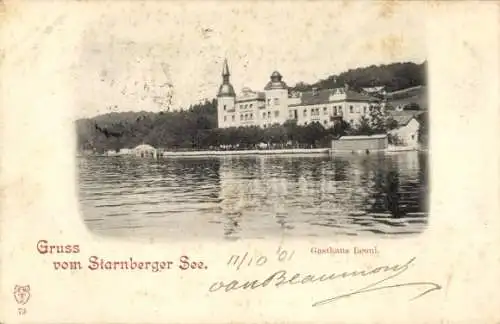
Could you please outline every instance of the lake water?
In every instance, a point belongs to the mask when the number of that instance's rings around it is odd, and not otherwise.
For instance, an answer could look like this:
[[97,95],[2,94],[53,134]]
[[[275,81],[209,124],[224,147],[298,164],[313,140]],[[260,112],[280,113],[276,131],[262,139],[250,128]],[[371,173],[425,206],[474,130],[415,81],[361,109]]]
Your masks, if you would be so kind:
[[427,201],[428,191],[427,168],[427,153],[401,152],[388,154],[329,156],[325,155],[283,156],[244,156],[196,158],[172,157],[160,161],[130,157],[86,157],[78,159],[80,200],[83,219],[88,228],[96,234],[134,238],[166,239],[215,238],[222,239],[288,237],[331,237],[337,235],[364,236],[400,236],[421,233],[426,227],[428,218]]

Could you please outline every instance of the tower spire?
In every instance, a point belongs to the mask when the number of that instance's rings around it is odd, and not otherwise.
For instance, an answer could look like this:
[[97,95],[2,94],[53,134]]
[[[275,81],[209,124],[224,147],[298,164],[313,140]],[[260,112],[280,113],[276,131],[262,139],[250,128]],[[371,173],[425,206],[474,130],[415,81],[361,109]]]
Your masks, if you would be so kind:
[[222,84],[219,89],[218,96],[226,96],[235,97],[235,93],[233,87],[230,83],[230,74],[227,59],[224,59],[224,61],[222,71],[222,77],[223,81]]
[[227,59],[224,59],[224,62],[222,72],[223,80],[226,81],[226,78],[228,82],[230,74]]

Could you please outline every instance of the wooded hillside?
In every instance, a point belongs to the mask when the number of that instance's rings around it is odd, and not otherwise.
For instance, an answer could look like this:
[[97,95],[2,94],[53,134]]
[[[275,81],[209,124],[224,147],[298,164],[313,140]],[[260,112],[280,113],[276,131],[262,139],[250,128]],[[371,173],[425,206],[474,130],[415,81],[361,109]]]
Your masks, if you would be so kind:
[[416,64],[411,62],[397,63],[376,66],[374,65],[367,67],[352,69],[337,75],[332,75],[325,79],[314,83],[310,85],[302,82],[297,83],[292,89],[299,91],[309,90],[315,87],[326,89],[341,85],[347,83],[353,88],[358,89],[365,87],[379,86],[382,85],[386,87],[386,90],[390,92],[398,90],[426,84],[427,74],[427,61],[420,64]]

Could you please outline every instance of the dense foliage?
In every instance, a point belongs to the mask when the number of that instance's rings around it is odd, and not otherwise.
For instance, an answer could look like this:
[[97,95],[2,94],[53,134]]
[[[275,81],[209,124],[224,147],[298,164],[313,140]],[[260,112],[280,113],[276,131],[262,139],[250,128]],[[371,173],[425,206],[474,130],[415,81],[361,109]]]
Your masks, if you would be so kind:
[[418,140],[420,144],[424,147],[428,147],[429,143],[429,125],[428,114],[429,113],[425,112],[417,116],[417,120],[419,121],[420,125],[420,127],[418,133]]
[[76,122],[79,149],[88,150],[96,150],[100,152],[113,149],[131,148],[143,143],[147,143],[156,147],[168,147],[172,148],[179,147],[200,147],[204,140],[217,125],[216,101],[212,100],[192,106],[187,111],[154,113],[148,112],[111,113],[88,119],[81,119]]
[[349,127],[345,122],[340,123],[329,129],[325,129],[320,123],[312,123],[306,126],[298,126],[293,120],[282,125],[274,125],[268,128],[252,127],[237,127],[222,129],[216,128],[216,123],[215,101],[193,106],[186,111],[153,114],[149,113],[127,113],[129,117],[117,121],[108,114],[100,116],[94,119],[77,120],[78,146],[80,150],[94,150],[101,152],[108,150],[118,150],[122,148],[132,148],[143,143],[151,144],[156,147],[176,150],[183,149],[221,149],[221,145],[224,149],[241,148],[255,148],[265,144],[270,147],[314,147],[326,145],[328,139],[344,135]]
[[299,91],[309,90],[315,87],[326,89],[341,85],[348,83],[352,88],[357,89],[364,87],[369,87],[383,85],[389,92],[426,84],[427,66],[427,61],[420,64],[409,62],[404,63],[397,63],[386,65],[381,65],[377,66],[373,65],[367,67],[352,69],[337,75],[332,75],[325,79],[310,85],[302,82],[296,84],[293,89]]
[[311,123],[305,126],[297,125],[295,121],[291,120],[282,125],[277,124],[267,128],[253,127],[237,127],[221,129],[216,127],[215,101],[193,106],[187,111],[159,113],[127,113],[126,117],[115,122],[113,117],[118,117],[114,114],[103,115],[93,119],[77,120],[78,138],[78,145],[80,150],[93,150],[100,152],[125,148],[132,148],[140,144],[145,143],[161,148],[172,150],[191,149],[195,150],[208,149],[248,149],[268,147],[280,148],[289,147],[328,147],[332,139],[345,135],[368,135],[380,133],[385,133],[389,126],[387,117],[378,110],[374,109],[369,118],[362,118],[360,124],[350,125],[344,121],[337,121],[333,127],[326,129],[319,123]]

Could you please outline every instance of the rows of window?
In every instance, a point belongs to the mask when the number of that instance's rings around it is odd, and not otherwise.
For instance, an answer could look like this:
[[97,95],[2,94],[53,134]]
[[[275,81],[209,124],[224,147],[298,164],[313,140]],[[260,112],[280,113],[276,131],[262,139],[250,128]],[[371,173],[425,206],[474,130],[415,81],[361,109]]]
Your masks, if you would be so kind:
[[[253,104],[251,103],[249,104],[239,104],[239,108],[242,109],[251,109],[253,108]],[[227,105],[223,105],[223,109],[225,112],[228,108]]]
[[274,105],[279,105],[279,98],[268,98],[267,101],[267,105],[270,106],[271,106],[271,103],[274,103]]
[[[349,113],[361,113],[361,108],[358,106],[354,107],[353,105],[349,105]],[[320,108],[311,108],[310,116],[320,116]],[[334,105],[333,110],[334,115],[342,114],[342,106],[338,106]],[[363,106],[362,109],[362,113],[365,114],[372,111],[373,106]],[[240,104],[239,107],[241,109],[249,109],[253,108],[253,104]],[[323,108],[323,114],[328,116],[328,109],[325,105]],[[274,98],[274,104],[279,106],[279,98]],[[303,116],[306,117],[307,115],[307,109],[304,109]],[[267,99],[268,101],[268,106],[272,105],[271,104],[271,99]],[[227,109],[227,105],[222,106],[225,112]]]
[[[364,107],[349,105],[349,113],[355,113],[353,112],[366,114],[372,111],[373,106],[362,106]],[[279,118],[279,110],[275,110],[274,114],[270,111],[262,112],[262,119],[271,119],[273,114],[275,118]],[[310,109],[310,116],[314,119],[319,119],[320,113],[320,108],[316,107]],[[254,116],[253,112],[248,114],[240,114],[240,120],[254,120]],[[333,105],[333,115],[338,115],[342,114],[342,106]],[[253,107],[253,104],[240,104],[240,108],[244,109]],[[324,106],[322,110],[324,115],[329,115],[328,107]],[[290,110],[289,113],[289,118],[294,118],[294,111]],[[303,109],[303,116],[307,117],[308,113],[308,109]],[[235,120],[235,115],[231,116],[233,122]],[[322,123],[326,124],[329,122],[325,119]],[[227,121],[227,116],[224,116],[224,121]],[[228,106],[224,105],[224,110],[226,110]]]
[[[311,116],[320,116],[320,108],[311,108],[310,115]],[[324,106],[326,107],[323,107],[323,115],[327,115],[329,114],[328,107]],[[308,111],[309,110],[305,109],[303,111],[303,116],[306,117],[307,117],[308,113]],[[337,106],[333,106],[334,114],[337,114]],[[342,112],[341,111],[341,106],[338,106],[338,113]]]
[[367,113],[372,111],[373,107],[374,106],[363,106],[362,108],[359,106],[353,107],[353,105],[350,105],[349,108],[349,112],[352,113],[360,113],[367,114]]
[[239,104],[239,108],[242,109],[248,109],[246,108],[250,109],[253,108],[253,104]]
[[251,114],[241,114],[240,116],[240,120],[243,120],[241,121],[246,120],[244,121],[249,120],[253,120],[253,113],[249,113]]
[[[266,111],[268,112],[262,112],[262,117],[263,119],[270,118],[271,118],[271,111]],[[279,117],[279,111],[277,110],[275,111],[274,112],[274,117],[277,118]]]
[[[279,112],[277,109],[273,114],[271,111],[263,112],[262,114],[262,118],[265,119],[271,119],[273,115],[276,118],[280,117],[279,116]],[[247,113],[243,114],[240,114],[240,121],[254,120],[254,114],[252,113]],[[233,114],[231,117],[232,122],[233,121],[235,121],[235,117]],[[226,121],[228,120],[228,116],[224,116],[224,121]]]
[[[372,106],[362,106],[362,111],[360,106],[349,105],[349,113],[360,113],[367,114],[367,113],[372,111]],[[341,115],[342,113],[342,106],[340,105],[335,105],[331,108],[333,108],[333,114],[336,115]],[[324,107],[323,110],[325,115],[327,115],[328,111],[327,107]],[[305,113],[304,116],[306,116]]]
[[[334,116],[341,115],[342,113],[342,106],[340,105],[335,105],[333,106],[332,107]],[[352,113],[360,113],[361,111],[361,107],[352,105],[349,105],[349,112]],[[311,108],[310,111],[309,115],[312,117],[316,116],[320,116],[320,108]],[[367,114],[367,113],[372,111],[372,106],[363,106],[362,109],[363,114]],[[321,109],[323,110],[323,115],[329,115],[329,111],[327,106],[325,106]],[[308,110],[307,108],[303,110],[303,116],[306,117],[308,116]],[[290,112],[290,118],[293,118],[293,114],[294,113]]]
[[[361,111],[361,107],[359,106],[349,105],[349,113],[360,113],[367,114],[367,113],[372,111],[372,106],[363,106]],[[342,106],[340,105],[338,106],[334,105],[333,108],[333,114],[336,115],[341,115],[342,113]],[[327,114],[328,114],[327,106],[323,108],[325,116]]]

